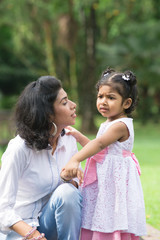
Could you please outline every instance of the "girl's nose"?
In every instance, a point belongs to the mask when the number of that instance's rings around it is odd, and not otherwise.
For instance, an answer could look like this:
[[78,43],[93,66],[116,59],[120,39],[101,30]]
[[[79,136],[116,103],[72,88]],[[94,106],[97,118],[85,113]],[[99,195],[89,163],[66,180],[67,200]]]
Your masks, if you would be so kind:
[[104,98],[103,97],[102,102],[105,106],[107,104],[107,100]]

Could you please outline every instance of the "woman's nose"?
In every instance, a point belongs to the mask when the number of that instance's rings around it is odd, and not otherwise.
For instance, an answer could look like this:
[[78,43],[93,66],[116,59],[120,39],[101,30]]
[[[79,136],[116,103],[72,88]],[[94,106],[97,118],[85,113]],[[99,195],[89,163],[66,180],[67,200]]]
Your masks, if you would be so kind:
[[74,103],[74,102],[70,100],[71,104],[71,108],[73,109],[76,108],[76,103]]

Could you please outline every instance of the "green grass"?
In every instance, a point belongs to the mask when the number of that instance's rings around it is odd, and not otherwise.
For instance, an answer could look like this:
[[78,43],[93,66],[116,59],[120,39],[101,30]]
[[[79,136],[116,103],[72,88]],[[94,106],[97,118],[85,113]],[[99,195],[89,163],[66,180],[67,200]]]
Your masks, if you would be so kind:
[[[136,122],[134,123],[135,131],[135,140],[134,147],[133,151],[138,159],[141,167],[142,174],[141,179],[144,195],[146,210],[146,217],[147,223],[151,224],[154,227],[160,230],[160,125],[158,124],[149,123],[145,125]],[[95,120],[98,127],[101,122],[105,120],[103,119],[99,118]],[[77,119],[76,127],[80,127],[80,121],[81,120]],[[0,158],[2,154],[5,148],[0,148]],[[96,133],[95,135],[89,135],[88,137],[91,139],[95,138]],[[85,162],[83,162],[82,165],[83,169],[85,166]],[[78,145],[78,148],[81,149],[80,145]]]
[[151,224],[151,225],[160,230],[160,127],[157,123],[157,125],[152,124],[148,124],[145,126],[139,125],[141,124],[136,123],[135,126],[135,137],[134,152],[136,155],[139,161],[141,168],[142,172],[141,179],[144,195],[146,211],[146,215],[147,223]]

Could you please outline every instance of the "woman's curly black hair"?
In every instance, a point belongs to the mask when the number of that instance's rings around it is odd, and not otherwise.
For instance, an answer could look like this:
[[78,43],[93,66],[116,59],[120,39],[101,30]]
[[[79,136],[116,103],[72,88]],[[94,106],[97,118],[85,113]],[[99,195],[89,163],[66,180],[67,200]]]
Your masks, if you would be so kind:
[[122,97],[123,101],[128,98],[130,98],[132,99],[132,103],[130,107],[127,109],[125,109],[125,113],[129,115],[131,114],[131,113],[135,108],[138,102],[138,98],[137,81],[136,77],[133,72],[132,72],[128,70],[122,73],[123,72],[117,72],[113,69],[109,68],[107,68],[102,74],[100,79],[96,85],[97,92],[98,90],[99,92],[99,88],[104,85],[108,85],[110,86],[119,93]]
[[16,105],[15,112],[15,117],[17,133],[24,139],[28,147],[39,150],[45,149],[48,147],[51,127],[52,127],[50,116],[54,115],[54,110],[53,105],[62,86],[60,80],[59,80],[52,76],[42,76],[36,81],[32,82],[26,86],[20,96]]

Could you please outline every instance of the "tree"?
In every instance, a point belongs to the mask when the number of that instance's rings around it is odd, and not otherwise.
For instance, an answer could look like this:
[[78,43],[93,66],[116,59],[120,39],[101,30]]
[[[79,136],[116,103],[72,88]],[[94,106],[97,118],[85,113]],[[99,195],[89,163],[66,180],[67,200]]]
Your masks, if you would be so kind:
[[[138,113],[141,118],[145,120],[151,116],[157,117],[160,111],[159,100],[159,52],[160,54],[159,41],[160,34],[159,25],[159,6],[156,0],[137,1],[129,0],[70,0],[64,1],[54,0],[41,0],[37,1],[29,0],[17,0],[16,5],[14,0],[1,1],[0,10],[1,17],[0,24],[1,35],[0,44],[0,75],[1,93],[10,94],[13,92],[18,93],[25,84],[41,75],[45,75],[50,74],[55,75],[63,81],[63,86],[69,94],[72,99],[77,102],[79,111],[82,117],[82,130],[86,132],[95,130],[95,125],[93,120],[96,113],[95,100],[95,85],[102,71],[108,66],[114,67],[120,70],[130,69],[135,72],[139,80],[140,91],[142,98],[141,104]],[[13,87],[8,89],[8,85]]]

